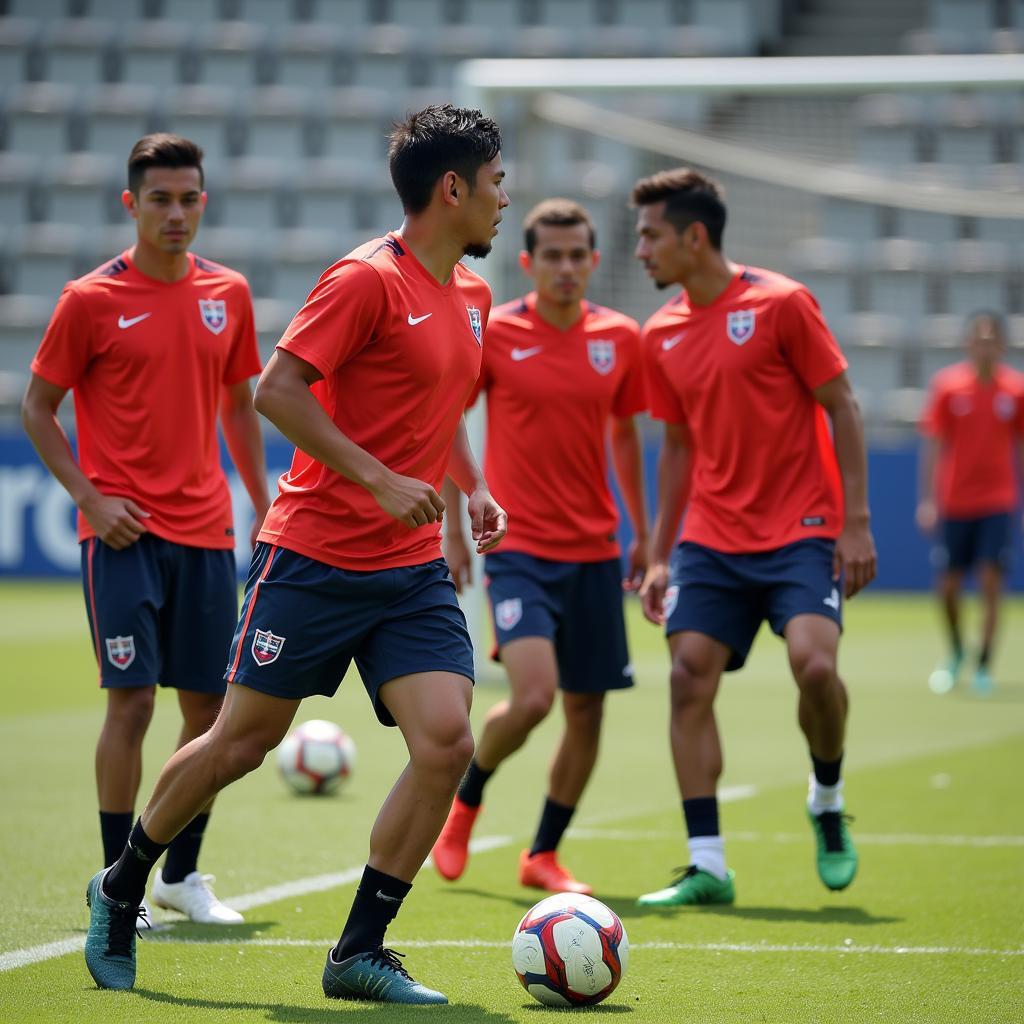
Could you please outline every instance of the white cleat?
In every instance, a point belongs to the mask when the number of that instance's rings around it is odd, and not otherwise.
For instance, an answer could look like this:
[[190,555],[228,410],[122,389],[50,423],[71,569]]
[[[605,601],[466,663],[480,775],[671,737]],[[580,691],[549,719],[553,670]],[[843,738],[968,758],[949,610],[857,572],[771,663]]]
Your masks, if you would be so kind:
[[201,874],[197,871],[189,874],[180,883],[164,883],[161,871],[157,871],[152,889],[152,898],[155,905],[180,912],[194,922],[225,925],[242,923],[244,919],[241,914],[224,905],[214,894],[211,887],[214,876]]
[[168,925],[155,921],[152,910],[147,900],[143,899],[140,910],[137,922],[137,927],[141,929],[146,929],[152,931],[161,931],[166,929]]

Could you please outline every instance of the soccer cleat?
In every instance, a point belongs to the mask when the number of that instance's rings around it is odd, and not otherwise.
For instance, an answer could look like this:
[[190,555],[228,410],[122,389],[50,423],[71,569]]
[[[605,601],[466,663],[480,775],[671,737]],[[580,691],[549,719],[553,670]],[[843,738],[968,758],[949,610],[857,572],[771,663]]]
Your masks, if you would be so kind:
[[664,889],[642,895],[637,900],[638,906],[664,907],[713,904],[724,905],[732,904],[735,899],[734,872],[729,868],[726,879],[720,879],[716,876],[691,864],[679,878]]
[[447,819],[431,853],[434,865],[443,878],[453,881],[459,878],[464,872],[469,857],[469,840],[473,825],[480,811],[480,806],[472,807],[466,804],[456,795]]
[[520,855],[519,864],[519,881],[521,885],[556,893],[567,892],[585,895],[592,895],[592,887],[575,879],[570,872],[559,863],[555,851],[543,851],[531,856],[529,850],[523,850]]
[[815,834],[817,847],[817,871],[824,885],[832,891],[844,890],[854,879],[858,863],[858,857],[846,824],[853,819],[839,811],[826,811],[816,815],[808,809],[808,816]]
[[987,667],[979,665],[974,672],[971,683],[971,688],[973,693],[979,696],[990,696],[994,690],[995,686],[995,682]]
[[153,902],[159,907],[178,911],[196,923],[231,925],[244,922],[242,915],[226,906],[213,893],[211,886],[215,876],[191,872],[180,883],[164,883],[161,872],[157,871],[152,890]]
[[109,869],[103,869],[91,878],[86,891],[86,902],[90,909],[90,924],[85,943],[85,957],[88,970],[99,988],[128,991],[133,987],[136,976],[136,947],[137,923],[140,918],[145,925],[145,910],[129,903],[114,901],[102,892],[102,880]]
[[939,695],[951,692],[955,686],[962,666],[963,656],[954,654],[944,663],[938,666],[930,675],[928,681],[929,690]]
[[411,1004],[448,1004],[447,997],[416,982],[403,967],[399,958],[403,955],[384,947],[374,951],[357,954],[340,962],[334,961],[334,949],[329,951],[322,978],[323,991],[328,998],[361,999],[388,1003]]

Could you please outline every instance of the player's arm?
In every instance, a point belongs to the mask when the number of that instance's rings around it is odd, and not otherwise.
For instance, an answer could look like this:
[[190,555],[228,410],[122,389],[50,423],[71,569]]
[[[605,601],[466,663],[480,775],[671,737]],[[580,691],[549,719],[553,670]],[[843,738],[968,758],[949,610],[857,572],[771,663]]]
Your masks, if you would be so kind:
[[507,515],[491,495],[485,479],[470,447],[464,416],[460,421],[455,437],[448,466],[448,476],[462,492],[468,496],[468,512],[477,553],[482,554],[496,547],[504,537],[507,527]]
[[692,462],[691,439],[685,424],[666,423],[664,438],[659,456],[657,472],[658,494],[654,525],[650,545],[648,566],[640,591],[645,618],[658,625],[664,624],[663,601],[669,578],[669,560],[678,532],[681,517],[689,496]]
[[[1016,444],[1017,465],[1018,477],[1018,481],[1024,481],[1024,438],[1019,438]],[[1024,526],[1024,515],[1022,515],[1022,526]]]
[[245,380],[223,387],[220,408],[220,419],[225,441],[234,464],[246,488],[254,509],[254,522],[250,540],[254,544],[270,504],[267,482],[265,455],[259,422],[253,403],[249,381]]
[[444,504],[439,494],[427,483],[395,473],[341,432],[310,391],[310,387],[323,377],[313,365],[279,347],[271,357],[257,383],[254,401],[255,409],[274,424],[290,441],[317,461],[369,491],[385,512],[411,528],[438,521],[444,510]]
[[623,417],[612,417],[610,427],[611,452],[613,465],[619,487],[633,530],[634,537],[628,552],[628,573],[622,584],[626,591],[638,591],[646,572],[649,540],[643,478],[643,464],[640,434],[633,416]]
[[814,390],[815,399],[826,409],[832,420],[834,445],[844,492],[845,518],[843,529],[836,541],[833,571],[837,575],[845,571],[845,595],[850,598],[874,579],[877,569],[877,557],[870,522],[867,483],[867,459],[861,413],[846,373],[842,372]]
[[147,531],[145,520],[149,515],[129,498],[103,495],[83,473],[74,456],[67,437],[57,418],[57,411],[68,389],[54,385],[33,372],[22,402],[22,419],[25,431],[43,462],[68,493],[101,541],[117,550],[128,547]]
[[919,498],[916,513],[916,523],[923,533],[931,533],[936,527],[938,520],[937,504],[935,498],[935,485],[940,441],[936,437],[926,436],[922,439],[919,462],[918,492]]
[[472,584],[472,560],[465,538],[462,521],[461,492],[452,479],[446,476],[441,493],[445,505],[446,513],[444,519],[442,537],[442,553],[449,567],[457,592],[462,593],[463,588]]

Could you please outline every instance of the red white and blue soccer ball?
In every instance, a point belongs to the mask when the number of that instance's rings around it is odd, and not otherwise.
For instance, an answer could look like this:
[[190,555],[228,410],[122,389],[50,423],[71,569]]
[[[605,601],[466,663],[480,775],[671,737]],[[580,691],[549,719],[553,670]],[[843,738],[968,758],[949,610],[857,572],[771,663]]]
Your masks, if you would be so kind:
[[354,742],[336,724],[323,720],[310,720],[296,727],[277,748],[277,763],[280,774],[292,790],[304,794],[326,794],[335,790],[350,777],[355,765],[356,753]]
[[543,1005],[562,1007],[587,1006],[600,1002],[613,992],[624,974],[628,961],[628,940],[621,921],[613,911],[592,897],[563,893],[548,897],[536,904],[520,921],[513,936],[512,951],[513,966],[524,988]]

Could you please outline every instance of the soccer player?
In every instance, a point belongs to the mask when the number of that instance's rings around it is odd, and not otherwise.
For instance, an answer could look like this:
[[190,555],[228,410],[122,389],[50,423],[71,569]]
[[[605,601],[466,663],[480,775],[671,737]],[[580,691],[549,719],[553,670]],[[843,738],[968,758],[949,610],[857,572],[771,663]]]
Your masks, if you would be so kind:
[[[671,658],[670,741],[689,839],[690,867],[666,888],[640,897],[643,906],[734,902],[733,874],[726,865],[716,794],[723,758],[713,705],[723,672],[741,668],[763,619],[784,639],[799,697],[798,716],[813,761],[807,808],[816,839],[818,873],[828,889],[841,890],[853,880],[858,860],[845,823],[841,771],[848,696],[836,669],[842,598],[854,595],[875,576],[876,555],[869,523],[866,460],[861,419],[845,370],[847,365],[812,296],[802,285],[771,271],[735,264],[721,250],[726,211],[717,183],[685,167],[659,173],[636,183],[631,200],[638,209],[636,255],[659,288],[680,284],[681,290],[647,321],[643,335],[651,414],[666,423],[658,470],[659,494],[648,570],[641,591],[645,616],[665,627]],[[684,506],[686,513],[680,545],[672,551]]]
[[[23,406],[24,427],[42,459],[77,504],[83,582],[89,626],[107,702],[95,760],[104,864],[116,861],[131,831],[141,772],[142,743],[153,713],[156,685],[176,688],[183,721],[178,745],[186,744],[211,727],[224,697],[223,661],[238,610],[231,499],[220,463],[217,420],[256,511],[253,539],[269,505],[262,440],[248,379],[260,372],[250,289],[241,274],[188,252],[205,207],[201,150],[191,141],[165,133],[140,138],[128,158],[128,186],[121,199],[137,228],[134,247],[65,287],[35,358]],[[153,901],[199,922],[238,923],[243,917],[219,902],[196,864],[210,809],[203,804],[168,849],[166,862],[154,880]],[[77,460],[57,419],[57,409],[72,389],[78,429]]]
[[[645,407],[638,325],[628,317],[584,300],[587,284],[599,260],[591,218],[585,209],[568,199],[548,199],[527,214],[520,265],[536,289],[495,311],[488,327],[479,389],[487,394],[486,476],[511,516],[515,528],[501,551],[486,557],[487,589],[493,612],[498,654],[509,676],[510,696],[490,709],[477,749],[431,857],[444,878],[457,879],[466,867],[470,831],[479,812],[485,783],[548,714],[560,686],[566,724],[551,766],[548,792],[532,847],[520,853],[520,884],[551,891],[591,893],[558,862],[556,851],[596,763],[606,691],[633,686],[623,615],[616,509],[607,478],[606,439],[610,436],[613,461],[634,531],[626,588],[635,590],[643,578],[647,532],[639,439],[633,416]],[[470,561],[458,514],[446,517],[446,555],[458,583],[469,580]]]
[[326,996],[396,1003],[446,1003],[445,996],[414,982],[383,938],[439,832],[474,748],[469,719],[473,674],[472,646],[450,574],[440,554],[441,486],[446,470],[466,493],[479,552],[501,541],[507,517],[491,496],[469,448],[462,415],[480,370],[482,333],[490,307],[489,287],[459,259],[487,254],[508,198],[503,190],[499,127],[477,110],[431,106],[395,126],[389,148],[390,173],[406,214],[402,229],[366,243],[325,271],[279,343],[257,386],[256,405],[298,448],[260,533],[225,674],[231,685],[214,728],[170,758],[119,860],[88,883],[91,919],[85,953],[90,971],[100,988],[131,988],[136,972],[134,918],[150,868],[161,852],[218,791],[256,768],[285,735],[304,696],[333,694],[354,658],[380,723],[401,729],[410,757],[372,827],[368,862],[339,942],[328,953],[321,983]]
[[980,653],[972,678],[972,690],[985,696],[994,688],[990,662],[997,629],[1003,581],[1011,550],[1011,520],[1018,501],[1016,471],[1024,475],[1024,376],[1002,363],[1005,351],[1005,326],[997,313],[974,314],[968,321],[966,343],[967,360],[941,370],[933,379],[920,430],[924,434],[920,479],[920,499],[916,516],[919,527],[927,534],[938,532],[937,561],[939,566],[938,587],[948,633],[951,656],[930,675],[929,686],[937,694],[953,689],[963,664],[964,652],[960,623],[960,596],[966,573],[976,566],[983,607]]

